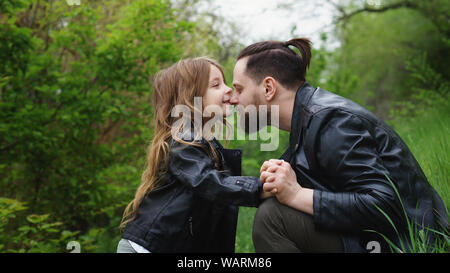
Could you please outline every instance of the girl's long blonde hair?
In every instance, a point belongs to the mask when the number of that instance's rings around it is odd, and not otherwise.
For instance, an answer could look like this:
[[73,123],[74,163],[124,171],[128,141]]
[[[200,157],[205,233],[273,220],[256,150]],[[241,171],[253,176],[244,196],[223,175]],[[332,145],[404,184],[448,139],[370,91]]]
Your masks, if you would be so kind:
[[[139,205],[147,193],[161,185],[159,177],[167,171],[168,163],[168,158],[170,147],[169,142],[172,137],[172,127],[174,123],[178,118],[171,117],[172,108],[178,105],[185,105],[191,110],[192,125],[193,123],[194,112],[202,110],[194,108],[194,97],[204,97],[209,84],[210,66],[214,65],[220,70],[225,81],[224,73],[220,65],[215,61],[209,58],[203,57],[181,60],[170,67],[161,71],[155,75],[153,82],[154,91],[152,102],[154,109],[154,136],[147,149],[147,154],[146,165],[141,177],[141,183],[136,192],[134,199],[126,206],[119,229],[123,230],[128,223],[136,219],[138,213]],[[203,148],[201,144],[190,142],[186,142],[180,139],[175,140],[187,145],[200,146]],[[210,144],[210,150],[217,164],[218,158],[216,153]],[[178,128],[175,130],[180,130],[183,128]]]

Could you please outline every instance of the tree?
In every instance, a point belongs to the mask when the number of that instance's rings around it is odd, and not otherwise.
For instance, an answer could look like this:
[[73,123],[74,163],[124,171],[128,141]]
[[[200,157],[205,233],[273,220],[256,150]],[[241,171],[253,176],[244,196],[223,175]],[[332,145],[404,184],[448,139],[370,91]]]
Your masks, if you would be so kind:
[[[69,6],[63,1],[8,1],[0,5],[0,63],[0,150],[1,166],[0,195],[14,197],[28,202],[33,213],[50,210],[70,226],[85,231],[93,221],[101,221],[102,209],[112,204],[116,194],[123,194],[128,187],[120,191],[113,191],[115,185],[137,180],[139,176],[137,169],[128,181],[114,181],[116,173],[110,173],[119,164],[145,156],[143,144],[152,136],[149,121],[151,115],[150,98],[150,76],[163,67],[178,60],[183,53],[182,46],[184,34],[192,30],[192,24],[176,18],[169,2],[164,0],[144,1],[94,1],[84,2],[79,6]],[[120,11],[115,22],[105,17],[107,12],[119,5]]]

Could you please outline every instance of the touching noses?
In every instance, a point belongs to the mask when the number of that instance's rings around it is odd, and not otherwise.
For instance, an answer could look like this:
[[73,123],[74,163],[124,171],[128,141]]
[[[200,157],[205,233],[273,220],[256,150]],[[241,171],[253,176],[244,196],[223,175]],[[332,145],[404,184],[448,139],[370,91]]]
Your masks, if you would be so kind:
[[230,104],[234,105],[238,105],[239,101],[239,93],[236,91],[234,91],[230,99]]
[[225,94],[230,95],[231,95],[232,91],[232,89],[230,87],[226,86],[226,89]]

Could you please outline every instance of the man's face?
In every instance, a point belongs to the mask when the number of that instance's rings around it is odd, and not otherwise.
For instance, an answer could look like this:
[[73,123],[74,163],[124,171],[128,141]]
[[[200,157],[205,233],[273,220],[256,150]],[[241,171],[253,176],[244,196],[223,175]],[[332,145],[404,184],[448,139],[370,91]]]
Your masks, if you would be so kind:
[[[262,105],[267,105],[267,102],[264,98],[264,88],[262,83],[258,84],[246,74],[246,68],[248,57],[238,60],[235,66],[233,74],[233,83],[234,91],[230,101],[231,104],[240,106],[239,107],[245,112],[239,113],[244,115],[240,118],[244,118],[240,122],[240,127],[243,128],[246,133],[251,133],[255,132],[254,130],[258,131],[268,124],[259,124],[259,107]],[[264,113],[269,116],[266,120],[270,123],[269,111]],[[252,112],[256,115],[256,120],[251,118]],[[251,127],[249,123],[255,123],[255,127]]]
[[248,57],[238,60],[235,66],[233,74],[233,83],[234,91],[232,96],[230,102],[235,105],[239,104],[241,106],[245,108],[249,105],[253,105],[257,107],[260,105],[261,101],[260,96],[264,94],[264,89],[261,83],[259,86],[255,81],[246,74],[246,68]]

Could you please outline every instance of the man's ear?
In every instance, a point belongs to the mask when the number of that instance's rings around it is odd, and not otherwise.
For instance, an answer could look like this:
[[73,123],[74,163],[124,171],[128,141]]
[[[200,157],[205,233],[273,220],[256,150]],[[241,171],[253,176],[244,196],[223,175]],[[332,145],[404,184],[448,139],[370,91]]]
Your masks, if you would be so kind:
[[272,101],[276,94],[277,90],[277,81],[272,77],[265,77],[263,81],[264,95],[265,99],[269,102]]

